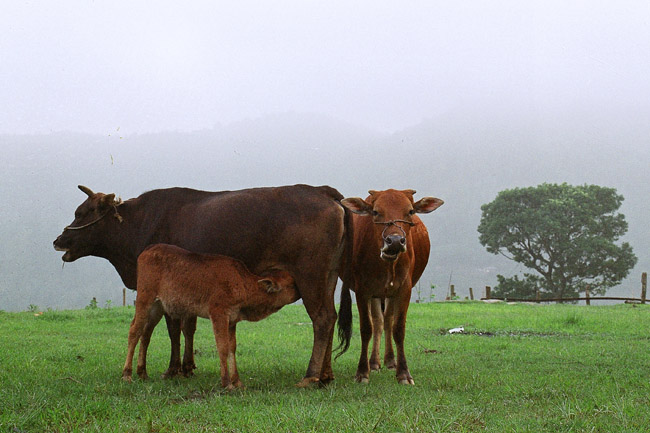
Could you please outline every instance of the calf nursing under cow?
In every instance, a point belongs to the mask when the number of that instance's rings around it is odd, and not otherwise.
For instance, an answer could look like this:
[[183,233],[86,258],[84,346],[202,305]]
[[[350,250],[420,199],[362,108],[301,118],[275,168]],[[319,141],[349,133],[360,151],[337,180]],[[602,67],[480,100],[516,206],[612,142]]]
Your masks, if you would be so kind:
[[[298,386],[308,386],[317,382],[325,384],[334,379],[331,366],[332,341],[336,320],[334,293],[345,246],[344,237],[349,216],[340,204],[343,195],[329,186],[294,185],[281,187],[257,188],[234,191],[209,192],[183,188],[171,188],[150,191],[129,200],[117,201],[114,194],[96,193],[84,186],[78,186],[88,197],[77,209],[74,219],[54,242],[54,249],[64,252],[62,259],[68,263],[87,256],[104,257],[115,267],[126,287],[138,291],[136,268],[138,255],[149,245],[161,243],[176,245],[193,252],[224,255],[240,260],[253,272],[258,274],[267,269],[284,269],[293,276],[300,296],[313,324],[313,341],[311,357],[305,374]],[[171,343],[171,355],[166,377],[180,373],[191,374],[194,367],[193,350],[193,337],[196,327],[196,316],[190,316],[182,321],[165,315]],[[182,366],[180,356],[180,342],[181,324],[186,343]]]
[[[316,381],[325,384],[334,379],[331,366],[332,341],[336,317],[334,291],[339,276],[343,281],[339,319],[339,336],[343,353],[349,346],[351,335],[351,290],[355,291],[359,310],[362,347],[356,378],[360,382],[367,382],[370,370],[379,369],[379,342],[383,329],[386,334],[384,362],[388,368],[396,368],[398,383],[413,384],[404,353],[405,324],[411,290],[422,274],[429,257],[429,240],[426,228],[415,213],[428,213],[443,204],[442,200],[427,196],[415,203],[412,190],[371,191],[368,199],[354,198],[345,199],[332,187],[295,186],[259,188],[236,191],[209,192],[178,188],[151,191],[124,202],[116,200],[114,194],[95,193],[83,186],[78,187],[89,197],[76,210],[74,220],[54,242],[55,249],[64,252],[62,259],[69,263],[85,256],[103,257],[111,262],[127,287],[138,291],[143,303],[148,296],[140,293],[141,278],[136,272],[137,258],[151,244],[170,244],[198,254],[219,254],[240,260],[244,267],[258,275],[269,269],[282,269],[294,278],[290,284],[278,274],[264,277],[283,288],[276,294],[257,291],[258,299],[247,298],[253,308],[246,307],[235,298],[229,300],[237,311],[228,316],[227,328],[228,350],[220,368],[228,370],[230,385],[236,386],[234,355],[234,324],[239,320],[260,320],[287,303],[301,298],[313,324],[313,347],[306,374],[297,386],[308,386]],[[179,302],[180,308],[173,303],[154,302],[150,308],[154,316],[166,316],[172,349],[166,377],[182,372],[189,375],[194,367],[193,340],[197,316],[212,317],[211,310],[177,296],[170,298]],[[145,351],[153,322],[147,318],[142,335],[141,353]],[[180,341],[181,323],[186,342],[182,366],[180,360]],[[203,274],[184,270],[186,279],[204,278]],[[371,359],[366,355],[371,336],[375,338]],[[125,377],[130,375],[130,366],[125,366]],[[392,340],[397,347],[397,356],[393,353]]]
[[149,247],[140,254],[138,261],[136,312],[129,331],[128,351],[123,371],[123,379],[131,382],[133,357],[136,345],[140,340],[140,349],[136,372],[142,379],[147,378],[146,365],[146,355],[152,332],[164,313],[176,319],[200,316],[211,320],[220,361],[221,383],[224,388],[231,389],[242,386],[236,364],[236,323],[242,320],[258,321],[279,310],[282,306],[294,302],[299,298],[294,279],[285,271],[268,271],[262,277],[251,273],[242,262],[225,256],[193,253],[172,245],[158,244]]

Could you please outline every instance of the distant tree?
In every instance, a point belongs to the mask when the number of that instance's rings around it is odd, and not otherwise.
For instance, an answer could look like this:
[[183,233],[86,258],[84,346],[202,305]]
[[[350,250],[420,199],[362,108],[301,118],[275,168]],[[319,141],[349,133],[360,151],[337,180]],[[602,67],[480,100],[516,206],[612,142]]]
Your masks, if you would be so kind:
[[509,293],[512,298],[526,294],[533,297],[536,287],[546,297],[575,297],[589,285],[593,294],[603,294],[626,277],[637,261],[630,245],[626,241],[619,246],[615,242],[628,231],[624,215],[617,212],[624,198],[613,189],[594,185],[574,186],[566,184],[545,184],[534,187],[518,188],[501,191],[492,202],[482,206],[482,216],[478,229],[480,242],[490,253],[499,254],[520,263],[539,274],[525,274],[524,279],[499,277],[499,286],[495,289],[496,293]]

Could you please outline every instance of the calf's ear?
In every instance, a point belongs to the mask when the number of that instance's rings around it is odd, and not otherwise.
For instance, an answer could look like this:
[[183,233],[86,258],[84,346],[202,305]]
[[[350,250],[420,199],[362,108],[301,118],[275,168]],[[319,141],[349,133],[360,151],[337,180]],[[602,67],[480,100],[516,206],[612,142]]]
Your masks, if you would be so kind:
[[280,289],[273,280],[266,278],[264,278],[257,281],[258,285],[258,287],[267,293],[274,293],[280,291]]
[[364,200],[357,197],[351,198],[346,198],[341,201],[341,204],[354,213],[362,215],[369,215],[372,211],[372,206]]
[[443,204],[444,204],[444,201],[440,199],[432,197],[425,197],[417,201],[414,205],[414,210],[418,213],[429,213],[435,210]]

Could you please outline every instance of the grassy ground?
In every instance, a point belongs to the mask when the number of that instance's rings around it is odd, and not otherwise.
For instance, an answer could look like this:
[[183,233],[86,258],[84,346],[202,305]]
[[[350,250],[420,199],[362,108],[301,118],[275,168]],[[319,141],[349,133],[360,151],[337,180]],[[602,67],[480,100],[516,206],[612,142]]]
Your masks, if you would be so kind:
[[[50,312],[35,317],[34,313],[0,313],[0,432],[50,431],[153,432],[300,432],[411,432],[635,432],[650,431],[650,306],[492,305],[478,303],[412,304],[407,325],[407,355],[416,386],[398,386],[391,370],[373,374],[368,386],[353,382],[359,349],[358,322],[356,318],[353,345],[334,365],[336,381],[325,389],[298,389],[293,386],[304,375],[312,344],[311,324],[302,306],[289,306],[260,323],[241,323],[238,330],[238,364],[246,389],[224,394],[219,387],[218,360],[208,320],[200,320],[196,340],[198,369],[194,378],[159,379],[167,364],[169,348],[164,324],[158,327],[150,347],[149,381],[122,382],[120,378],[126,350],[128,328],[134,307]],[[466,335],[449,335],[445,330],[464,325]]]

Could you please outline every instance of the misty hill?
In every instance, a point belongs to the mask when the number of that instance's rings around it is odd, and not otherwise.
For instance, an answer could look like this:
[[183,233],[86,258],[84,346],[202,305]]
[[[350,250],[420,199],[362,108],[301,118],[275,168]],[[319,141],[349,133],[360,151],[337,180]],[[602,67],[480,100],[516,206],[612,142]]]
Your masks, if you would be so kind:
[[85,258],[61,268],[60,254],[53,250],[52,241],[73,218],[73,211],[86,197],[75,186],[82,183],[96,191],[113,192],[127,200],[151,189],[182,185],[208,191],[300,183],[334,185],[343,195],[366,197],[368,189],[411,188],[418,190],[416,197],[431,195],[444,199],[446,204],[432,214],[422,217],[431,234],[432,254],[420,288],[428,296],[428,285],[436,284],[436,299],[444,298],[450,279],[463,297],[471,285],[479,296],[485,285],[495,285],[497,272],[509,276],[524,269],[501,257],[490,255],[480,246],[476,230],[480,217],[480,206],[492,200],[501,189],[551,182],[586,183],[614,187],[626,198],[621,209],[630,225],[627,237],[640,261],[628,280],[610,294],[638,295],[640,273],[650,267],[650,234],[647,230],[647,199],[650,195],[650,126],[628,114],[556,113],[494,113],[477,108],[475,112],[450,113],[392,134],[382,134],[319,115],[290,113],[243,121],[202,131],[121,136],[118,128],[101,136],[70,133],[53,133],[48,135],[0,136],[3,152],[0,191],[4,204],[0,209],[0,238],[5,246],[0,252],[0,310],[25,310],[31,303],[44,308],[79,308],[95,297],[101,306],[108,300],[120,304],[122,284],[113,268],[103,259]]

